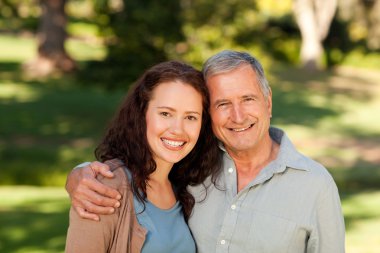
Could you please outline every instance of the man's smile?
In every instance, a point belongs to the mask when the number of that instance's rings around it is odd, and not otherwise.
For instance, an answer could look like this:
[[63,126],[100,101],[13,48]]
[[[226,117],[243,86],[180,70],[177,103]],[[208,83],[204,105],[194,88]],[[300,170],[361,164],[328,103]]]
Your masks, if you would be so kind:
[[236,132],[240,132],[250,129],[252,127],[253,127],[254,124],[250,124],[248,127],[240,128],[227,128],[230,130]]

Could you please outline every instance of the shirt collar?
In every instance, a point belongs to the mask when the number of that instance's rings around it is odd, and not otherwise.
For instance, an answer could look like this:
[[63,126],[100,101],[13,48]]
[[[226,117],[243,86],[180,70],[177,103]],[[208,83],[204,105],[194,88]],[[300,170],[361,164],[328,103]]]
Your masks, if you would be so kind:
[[[265,170],[269,170],[273,173],[279,173],[284,172],[288,168],[300,170],[309,171],[308,160],[301,154],[297,151],[293,144],[284,131],[278,128],[274,127],[270,127],[269,132],[271,138],[280,145],[279,151],[276,159],[266,166]],[[231,161],[232,159],[226,150],[223,143],[219,142],[218,146]]]
[[277,172],[281,172],[285,171],[285,169],[289,168],[307,171],[309,171],[309,167],[310,165],[303,155],[298,152],[293,144],[284,131],[278,128],[270,127],[269,131],[271,138],[279,144],[280,148],[277,157],[273,162],[273,163],[277,165]]

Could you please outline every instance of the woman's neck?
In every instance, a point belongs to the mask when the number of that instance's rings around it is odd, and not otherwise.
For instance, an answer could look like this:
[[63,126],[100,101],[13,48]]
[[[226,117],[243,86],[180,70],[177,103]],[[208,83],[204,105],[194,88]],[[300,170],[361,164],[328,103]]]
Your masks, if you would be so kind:
[[147,184],[147,198],[152,204],[161,209],[169,209],[173,207],[177,201],[173,190],[172,185],[169,179],[169,174],[173,166],[164,166],[161,164],[157,164],[157,168],[149,177]]

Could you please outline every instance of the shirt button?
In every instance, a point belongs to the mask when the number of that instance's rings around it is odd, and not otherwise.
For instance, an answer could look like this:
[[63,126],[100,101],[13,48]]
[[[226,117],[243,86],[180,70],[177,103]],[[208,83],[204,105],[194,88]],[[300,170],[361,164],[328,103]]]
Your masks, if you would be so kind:
[[233,168],[229,168],[228,171],[229,173],[233,173]]
[[220,242],[223,246],[226,242],[225,240],[221,240]]
[[234,205],[231,205],[231,209],[234,210],[236,209],[236,205],[232,204]]

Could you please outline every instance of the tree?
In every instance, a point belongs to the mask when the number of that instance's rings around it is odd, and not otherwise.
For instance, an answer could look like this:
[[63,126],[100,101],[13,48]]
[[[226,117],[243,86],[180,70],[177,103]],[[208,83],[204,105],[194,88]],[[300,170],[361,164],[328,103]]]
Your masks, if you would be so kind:
[[297,24],[300,29],[302,40],[300,56],[303,66],[307,69],[313,71],[321,68],[321,61],[324,50],[323,49],[322,43],[328,34],[329,28],[337,7],[337,0],[294,0],[293,5],[293,9]]
[[119,2],[118,6],[110,6],[111,1],[103,0],[95,0],[95,11],[99,20],[103,20],[99,24],[103,35],[105,39],[108,53],[106,59],[101,62],[91,62],[87,64],[83,72],[79,73],[80,78],[92,83],[100,83],[106,87],[111,89],[117,87],[126,87],[137,79],[145,69],[158,62],[164,61],[172,58],[170,52],[175,46],[177,42],[183,39],[181,19],[179,15],[181,11],[179,0],[121,0],[112,2]]
[[38,45],[38,53],[37,58],[26,64],[25,69],[34,76],[45,76],[57,71],[64,72],[70,72],[76,69],[76,65],[74,61],[67,53],[64,46],[67,36],[65,28],[67,20],[67,17],[65,11],[66,0],[40,0],[41,12],[42,12],[37,33]]
[[352,36],[355,41],[361,40],[365,40],[368,50],[379,50],[380,48],[380,0],[352,0],[348,1],[343,1],[339,2],[339,15],[342,20],[350,25],[352,32],[359,29],[352,29],[354,27],[360,27],[361,31],[360,36]]

